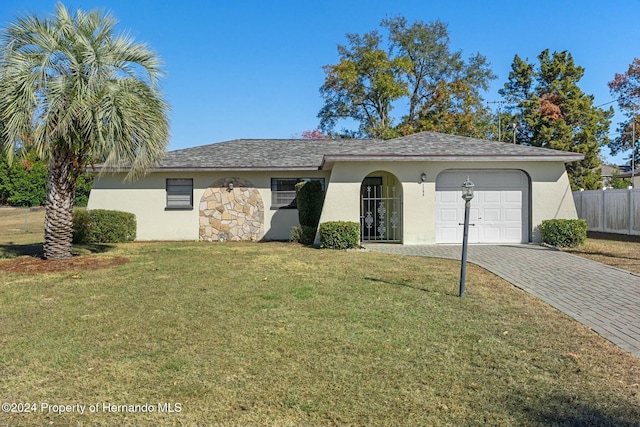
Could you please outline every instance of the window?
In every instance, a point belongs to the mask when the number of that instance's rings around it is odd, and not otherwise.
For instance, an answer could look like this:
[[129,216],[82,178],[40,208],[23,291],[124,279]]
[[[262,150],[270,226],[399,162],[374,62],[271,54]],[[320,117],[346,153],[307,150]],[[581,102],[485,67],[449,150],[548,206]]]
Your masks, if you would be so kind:
[[166,179],[166,209],[170,210],[173,209],[193,209],[193,179],[184,179]]
[[304,181],[320,181],[324,192],[325,187],[324,178],[272,178],[271,180],[272,208],[284,208],[297,209],[295,185],[299,182]]

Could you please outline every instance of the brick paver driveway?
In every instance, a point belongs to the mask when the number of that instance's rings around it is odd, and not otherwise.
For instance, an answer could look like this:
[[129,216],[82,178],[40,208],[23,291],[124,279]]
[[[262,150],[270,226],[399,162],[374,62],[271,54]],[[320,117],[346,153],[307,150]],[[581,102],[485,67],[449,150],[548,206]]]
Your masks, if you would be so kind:
[[[632,273],[546,247],[537,245],[469,245],[468,260],[490,271],[531,294],[537,297],[589,327],[610,341],[640,358],[640,276]],[[461,260],[461,245],[441,245],[413,246],[382,244],[366,244],[366,248],[371,250],[406,255],[456,259]]]

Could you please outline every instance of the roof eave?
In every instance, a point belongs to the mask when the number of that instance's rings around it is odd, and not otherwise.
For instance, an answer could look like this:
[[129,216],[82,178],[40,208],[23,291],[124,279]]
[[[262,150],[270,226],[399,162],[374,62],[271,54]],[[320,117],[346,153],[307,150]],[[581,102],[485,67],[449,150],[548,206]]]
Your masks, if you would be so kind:
[[619,174],[613,175],[613,178],[627,178],[636,177],[640,176],[640,171],[634,171],[633,173],[631,172],[627,172]]
[[577,161],[584,159],[584,155],[576,153],[576,154],[543,155],[450,155],[325,155],[320,169],[331,169],[336,162],[345,161],[355,162],[376,161],[400,161],[405,162],[414,161],[418,162],[431,161],[459,161],[466,162],[489,161],[505,162],[510,161],[561,162],[567,163]]
[[[147,172],[151,173],[168,172],[230,172],[239,171],[262,172],[278,170],[287,171],[317,171],[321,169],[317,166],[287,166],[265,167],[247,167],[243,166],[229,167],[208,167],[210,166],[200,167],[186,166],[182,167],[178,166],[174,167],[164,167],[160,167],[150,168]],[[126,167],[120,168],[104,168],[100,166],[89,167],[91,172],[116,173],[128,173],[131,169]]]

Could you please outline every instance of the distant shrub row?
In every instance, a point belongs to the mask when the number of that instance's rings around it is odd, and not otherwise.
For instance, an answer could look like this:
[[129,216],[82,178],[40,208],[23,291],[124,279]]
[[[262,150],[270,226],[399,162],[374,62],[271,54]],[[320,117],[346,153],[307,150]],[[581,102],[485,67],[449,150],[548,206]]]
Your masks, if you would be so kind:
[[556,247],[574,247],[582,245],[586,241],[587,235],[587,222],[583,219],[554,219],[542,221],[540,228],[543,242]]
[[74,210],[73,215],[73,243],[81,244],[92,243],[116,243],[129,242],[134,240],[136,236],[136,219],[133,213],[110,210]]
[[[0,205],[20,206],[24,207],[41,206],[46,203],[47,175],[47,164],[31,153],[23,158],[15,158],[10,167],[4,156],[0,156]],[[76,196],[74,206],[86,206],[93,181],[93,174],[86,173],[78,177],[76,184]]]

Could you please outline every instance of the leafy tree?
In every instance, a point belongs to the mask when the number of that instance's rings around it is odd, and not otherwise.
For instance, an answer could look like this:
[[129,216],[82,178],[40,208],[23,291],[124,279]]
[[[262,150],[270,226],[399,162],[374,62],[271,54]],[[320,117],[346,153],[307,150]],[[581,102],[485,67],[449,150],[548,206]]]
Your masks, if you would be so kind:
[[[18,154],[20,161],[9,162],[0,152],[0,205],[23,206],[44,206],[46,202],[46,193],[48,173],[46,163],[38,157],[34,150],[23,149],[24,152]],[[76,183],[76,195],[73,206],[86,206],[92,185],[94,175],[88,171],[78,176]]]
[[[627,119],[618,125],[617,132],[620,134],[609,144],[610,150],[612,155],[616,155],[623,151],[633,148],[632,153],[634,157],[636,164],[640,161],[640,153],[637,146],[637,140],[640,135],[640,129],[637,125],[638,114],[640,114],[640,59],[635,58],[624,73],[617,73],[612,81],[608,83],[612,95],[617,98],[618,104],[623,112]],[[632,137],[635,132],[635,144]]]
[[629,179],[622,178],[614,176],[620,174],[620,170],[617,166],[613,171],[613,176],[611,179],[609,184],[610,184],[612,188],[617,189],[627,189],[631,183]]
[[610,120],[613,114],[612,109],[606,110],[593,106],[594,97],[583,93],[578,84],[584,73],[584,68],[575,65],[571,54],[567,51],[550,53],[545,49],[538,57],[539,67],[516,55],[514,59],[508,80],[499,92],[509,103],[514,122],[518,124],[516,140],[520,144],[582,153],[585,157],[583,161],[566,164],[572,188],[598,189],[601,185],[600,162],[599,155],[601,146],[608,144],[608,135]]
[[75,186],[76,191],[74,203],[74,206],[78,206],[85,207],[87,206],[90,193],[93,184],[94,174],[90,172],[86,172],[78,176]]
[[469,84],[463,81],[459,81],[448,84],[444,83],[439,84],[434,96],[429,105],[421,110],[417,120],[412,123],[404,121],[401,128],[403,134],[425,131],[431,131],[480,138],[487,138],[491,117],[490,110],[482,103],[481,99],[473,96]]
[[[478,137],[485,137],[490,116],[480,94],[488,89],[490,81],[495,78],[485,57],[477,53],[465,62],[460,51],[452,52],[449,48],[449,37],[446,24],[439,21],[428,23],[418,21],[410,25],[403,16],[382,20],[381,27],[385,30],[386,38],[376,31],[361,35],[347,34],[348,46],[338,45],[340,60],[338,64],[325,66],[325,82],[321,89],[324,105],[319,114],[321,129],[326,133],[331,133],[339,119],[352,119],[359,123],[358,131],[351,132],[343,130],[341,134],[351,136],[386,138],[428,130]],[[393,106],[406,105],[407,114],[396,124],[391,114]]]
[[304,139],[328,139],[332,138],[328,135],[324,133],[319,129],[315,129],[311,130],[303,131],[301,137]]
[[389,40],[392,51],[401,57],[407,65],[404,76],[409,92],[408,114],[404,117],[400,126],[403,134],[407,134],[427,130],[476,137],[485,137],[485,130],[491,115],[483,102],[481,91],[488,91],[490,81],[496,78],[486,58],[478,53],[472,56],[466,62],[462,57],[462,51],[452,52],[449,47],[450,40],[446,24],[438,20],[428,23],[417,21],[410,25],[403,16],[382,20],[382,26],[389,30]]
[[20,162],[12,162],[10,165],[3,156],[0,156],[0,204],[6,204],[14,206],[38,206],[43,205],[46,199],[46,190],[47,172],[46,165],[43,161],[38,159],[34,152],[30,152],[23,155]]
[[71,257],[72,227],[72,208],[76,191],[76,180],[85,170],[89,159],[104,159],[105,168],[129,167],[128,179],[134,178],[159,161],[165,153],[168,142],[168,108],[159,91],[157,84],[162,73],[159,61],[146,45],[135,42],[127,36],[114,34],[115,19],[106,12],[77,10],[74,14],[59,2],[54,15],[45,18],[29,15],[19,17],[5,28],[0,36],[0,121],[5,122],[0,142],[8,159],[12,162],[16,146],[29,145],[46,161],[48,167],[44,254],[46,259],[65,259]]
[[327,133],[331,132],[339,119],[351,118],[359,122],[359,128],[355,135],[362,137],[384,138],[388,136],[392,128],[393,119],[390,115],[394,101],[407,94],[406,83],[400,78],[406,66],[404,58],[390,58],[387,52],[380,46],[382,39],[378,32],[374,31],[361,36],[356,34],[347,34],[348,46],[338,45],[340,60],[339,64],[323,66],[326,75],[325,82],[320,90],[325,103],[319,114],[321,130]]

